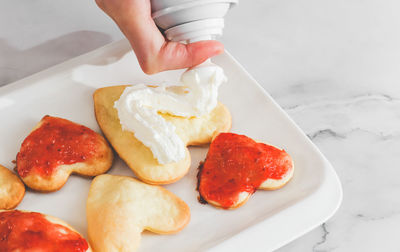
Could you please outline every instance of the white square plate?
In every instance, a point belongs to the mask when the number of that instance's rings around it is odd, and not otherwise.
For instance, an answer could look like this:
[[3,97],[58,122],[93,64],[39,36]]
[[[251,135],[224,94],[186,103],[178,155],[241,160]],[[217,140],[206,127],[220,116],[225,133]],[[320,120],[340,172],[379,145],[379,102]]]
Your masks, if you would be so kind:
[[[193,251],[216,250],[243,251],[247,250],[266,251],[278,248],[317,226],[331,217],[338,207],[342,198],[341,186],[337,176],[330,164],[314,145],[286,114],[262,88],[228,53],[216,57],[213,61],[224,68],[229,81],[220,88],[220,100],[231,110],[233,121],[232,132],[245,134],[253,138],[285,149],[293,158],[295,165],[295,173],[291,182],[282,189],[275,191],[257,191],[246,204],[238,209],[229,211],[217,209],[208,205],[202,205],[197,201],[196,178],[198,164],[206,157],[207,147],[191,147],[192,165],[188,174],[181,181],[165,187],[179,196],[191,207],[191,220],[187,227],[176,235],[156,235],[145,231],[139,251]],[[0,163],[11,169],[20,145],[35,124],[46,114],[62,117],[82,124],[100,132],[94,116],[92,96],[95,89],[105,86],[125,84],[147,83],[149,84],[167,80],[178,81],[181,71],[171,71],[149,76],[143,74],[127,41],[123,40],[106,46],[4,87],[0,88]],[[18,209],[37,211],[61,218],[86,236],[86,225],[85,204],[91,179],[72,175],[62,189],[56,192],[44,194],[28,190]],[[118,157],[109,173],[132,176],[134,174]]]

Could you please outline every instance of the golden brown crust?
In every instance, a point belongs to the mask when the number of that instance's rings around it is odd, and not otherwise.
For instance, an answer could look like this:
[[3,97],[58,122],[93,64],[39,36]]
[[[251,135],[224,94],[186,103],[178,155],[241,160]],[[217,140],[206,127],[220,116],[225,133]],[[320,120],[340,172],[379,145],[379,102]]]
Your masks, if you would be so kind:
[[18,176],[4,166],[0,165],[0,209],[6,209],[6,210],[15,208],[22,200],[24,196],[25,192],[25,187],[21,180],[20,180]]
[[277,186],[273,187],[263,187],[265,188],[261,187],[257,189],[259,189],[267,191],[272,191],[280,189],[286,185],[286,184],[290,182],[292,177],[290,179],[284,182]]
[[225,208],[221,207],[221,205],[216,202],[212,201],[207,201],[207,203],[219,209],[224,210],[233,210],[238,208],[245,204],[249,199],[251,195],[249,194],[245,199],[239,202],[236,202],[236,204],[229,207],[230,208]]
[[[104,134],[119,155],[139,178],[146,183],[159,185],[172,183],[182,178],[188,171],[191,163],[189,151],[187,149],[185,159],[175,163],[161,165],[157,162],[149,148],[144,145],[136,138],[132,132],[122,130],[119,120],[117,111],[114,107],[114,102],[118,100],[123,91],[128,86],[113,86],[97,89],[93,95],[94,101],[96,119]],[[184,118],[163,114],[164,118],[176,126],[176,132],[187,145],[200,145],[209,143],[214,135],[223,132],[229,131],[231,124],[231,117],[227,108],[223,104],[218,104],[216,108],[209,114],[199,118]]]
[[110,175],[106,174],[95,177],[91,185],[87,202],[87,215],[89,240],[94,248],[97,252],[108,251],[134,251],[138,248],[143,230],[148,230],[155,233],[162,234],[170,234],[178,232],[184,228],[188,223],[190,219],[190,210],[186,203],[171,192],[159,186],[149,185],[130,177]]
[[[34,190],[42,192],[51,192],[56,191],[62,188],[68,179],[71,174],[77,174],[83,176],[91,177],[99,175],[104,173],[108,171],[112,165],[113,159],[113,154],[112,150],[107,142],[104,137],[97,133],[96,134],[100,144],[97,147],[95,156],[86,160],[85,162],[81,162],[68,165],[61,165],[55,168],[54,172],[49,176],[42,176],[36,173],[30,173],[26,176],[22,177],[20,176],[25,185],[29,187]],[[46,116],[33,128],[32,132],[40,127],[47,116]],[[70,123],[77,124],[72,122]]]

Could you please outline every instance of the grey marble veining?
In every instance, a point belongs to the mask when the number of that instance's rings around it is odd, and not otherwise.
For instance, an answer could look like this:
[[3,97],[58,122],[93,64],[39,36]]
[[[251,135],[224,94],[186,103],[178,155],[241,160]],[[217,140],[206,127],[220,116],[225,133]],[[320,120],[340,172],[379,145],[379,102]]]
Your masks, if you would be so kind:
[[341,178],[344,191],[344,199],[341,207],[335,216],[318,229],[290,244],[280,250],[285,251],[381,251],[383,247],[388,251],[398,251],[400,247],[395,237],[400,230],[398,226],[400,219],[400,200],[397,196],[400,191],[400,183],[398,179],[400,172],[398,164],[400,160],[400,113],[400,100],[391,96],[379,94],[362,94],[339,99],[322,100],[285,108],[287,111],[317,145],[332,163]]
[[[338,212],[324,224],[280,249],[279,252],[301,251],[400,251],[398,236],[400,232],[400,25],[399,11],[400,2],[396,0],[334,0],[242,0],[239,6],[231,11],[227,17],[223,40],[226,47],[280,104],[329,159],[341,179],[344,191],[343,203]],[[0,0],[0,86],[12,82],[113,41],[120,39],[122,35],[115,25],[95,6],[94,1],[25,0],[15,1]]]

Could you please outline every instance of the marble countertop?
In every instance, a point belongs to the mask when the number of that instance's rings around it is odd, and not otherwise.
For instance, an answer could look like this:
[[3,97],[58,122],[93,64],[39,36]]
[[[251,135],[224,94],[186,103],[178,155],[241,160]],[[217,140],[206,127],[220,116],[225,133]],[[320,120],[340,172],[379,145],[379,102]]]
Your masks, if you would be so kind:
[[[328,158],[336,170],[342,182],[344,193],[343,203],[337,213],[324,224],[278,250],[282,252],[297,251],[381,251],[400,251],[400,244],[397,239],[400,231],[400,34],[399,1],[359,0],[242,0],[239,6],[231,11],[226,19],[226,26],[222,40],[225,46],[290,115]],[[0,10],[0,86],[7,84],[94,49],[122,38],[122,34],[111,20],[97,8],[94,1],[21,0],[17,1],[3,1]]]

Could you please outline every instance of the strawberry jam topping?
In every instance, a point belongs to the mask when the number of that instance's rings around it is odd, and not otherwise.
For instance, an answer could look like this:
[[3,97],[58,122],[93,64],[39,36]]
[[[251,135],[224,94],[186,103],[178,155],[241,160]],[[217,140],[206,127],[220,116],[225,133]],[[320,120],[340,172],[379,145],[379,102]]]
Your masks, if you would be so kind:
[[254,193],[257,188],[268,179],[272,179],[279,180],[292,169],[292,162],[290,157],[285,151],[263,143],[258,143],[246,136],[232,133],[220,133],[213,141],[210,146],[205,162],[200,165],[198,189],[202,198],[208,201],[212,201],[217,203],[223,208],[228,208],[234,205],[238,200],[239,194],[242,192]]
[[88,244],[82,236],[76,232],[62,225],[53,223],[47,220],[41,213],[29,212],[23,212],[16,210],[10,211],[0,212],[0,251],[19,251],[23,252],[28,251],[37,251],[80,252],[87,251],[88,247]]
[[67,165],[82,162],[94,156],[97,148],[100,143],[98,135],[92,130],[86,127],[61,118],[46,116],[42,119],[40,127],[34,130],[22,143],[20,151],[17,155],[17,169],[18,173],[21,177],[25,177],[32,172],[36,172],[43,177],[51,176],[55,169],[61,165]]

